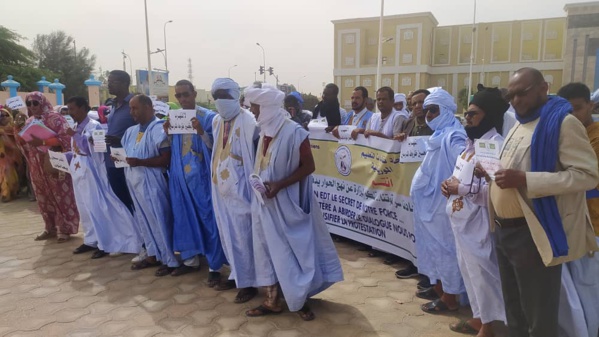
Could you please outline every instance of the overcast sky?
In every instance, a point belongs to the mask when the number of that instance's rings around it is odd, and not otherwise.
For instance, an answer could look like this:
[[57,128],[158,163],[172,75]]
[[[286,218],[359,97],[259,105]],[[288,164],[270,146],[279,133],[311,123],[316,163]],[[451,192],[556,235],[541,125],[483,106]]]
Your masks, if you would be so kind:
[[[265,49],[267,67],[272,66],[282,82],[298,85],[298,80],[305,76],[299,84],[301,91],[319,93],[322,89],[322,82],[333,81],[333,25],[330,20],[378,16],[380,12],[379,0],[176,0],[147,0],[151,50],[164,47],[163,26],[166,21],[173,20],[167,27],[167,49],[171,83],[179,79],[187,78],[187,59],[192,58],[194,82],[200,88],[209,89],[214,78],[225,77],[230,66],[238,65],[231,70],[231,76],[243,86],[251,83],[262,62],[262,52],[255,42],[259,42]],[[76,39],[77,48],[86,47],[97,56],[96,71],[100,66],[105,70],[122,69],[123,60],[121,50],[130,55],[134,69],[147,68],[146,43],[143,0],[22,0],[18,1],[0,0],[1,24],[27,38],[21,42],[29,48],[36,34],[62,30]],[[528,19],[565,16],[564,4],[585,1],[533,0],[478,0],[477,21],[485,22]],[[431,11],[441,25],[472,23],[473,0],[385,0],[385,15],[392,15]],[[164,57],[160,54],[153,54],[152,68],[164,68]],[[266,79],[274,83],[274,77]]]

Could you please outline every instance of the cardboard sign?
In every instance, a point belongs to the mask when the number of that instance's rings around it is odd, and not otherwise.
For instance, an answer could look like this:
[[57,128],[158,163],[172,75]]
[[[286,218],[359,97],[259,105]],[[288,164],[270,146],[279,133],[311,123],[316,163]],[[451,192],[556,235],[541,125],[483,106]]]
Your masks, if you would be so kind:
[[187,110],[183,109],[173,110],[168,111],[169,121],[170,125],[168,134],[196,134],[196,130],[193,128],[191,119],[196,117],[196,111],[191,109]]
[[15,110],[23,108],[26,108],[26,105],[23,100],[20,96],[15,96],[17,97],[12,97],[7,99],[6,102],[6,104],[10,109]]
[[427,142],[430,136],[416,136],[414,137],[409,137],[401,143],[400,163],[418,162],[422,162],[426,154]]

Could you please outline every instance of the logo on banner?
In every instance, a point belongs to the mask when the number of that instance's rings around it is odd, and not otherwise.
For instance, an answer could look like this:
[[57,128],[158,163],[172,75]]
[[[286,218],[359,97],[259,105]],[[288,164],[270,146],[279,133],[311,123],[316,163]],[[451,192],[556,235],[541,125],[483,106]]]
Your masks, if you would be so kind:
[[344,176],[348,176],[351,172],[351,168],[352,160],[351,153],[350,149],[346,146],[340,146],[335,153],[335,164],[337,169],[340,174]]

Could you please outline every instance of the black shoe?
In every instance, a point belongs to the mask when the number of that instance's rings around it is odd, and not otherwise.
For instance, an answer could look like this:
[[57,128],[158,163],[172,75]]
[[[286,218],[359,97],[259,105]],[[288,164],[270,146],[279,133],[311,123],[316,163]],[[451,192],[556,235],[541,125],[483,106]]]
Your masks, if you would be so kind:
[[185,265],[181,265],[181,266],[175,269],[171,272],[171,276],[180,276],[188,273],[195,272],[200,270],[200,266],[194,267]]
[[82,244],[73,251],[73,254],[80,254],[95,250],[98,248],[83,244]]
[[416,296],[420,298],[433,301],[440,298],[439,297],[438,295],[435,291],[433,287],[430,288],[421,290],[419,290],[416,292]]
[[386,258],[385,258],[383,262],[384,264],[389,265],[394,264],[403,260],[402,258],[394,255],[388,254]]
[[418,276],[418,270],[412,263],[411,265],[403,269],[399,270],[395,273],[395,276],[400,279],[406,279]]
[[432,286],[429,281],[428,277],[421,275],[421,280],[417,283],[417,287],[419,290],[431,288]]
[[97,251],[93,253],[91,258],[94,259],[98,259],[106,256],[109,255],[107,252],[98,249]]

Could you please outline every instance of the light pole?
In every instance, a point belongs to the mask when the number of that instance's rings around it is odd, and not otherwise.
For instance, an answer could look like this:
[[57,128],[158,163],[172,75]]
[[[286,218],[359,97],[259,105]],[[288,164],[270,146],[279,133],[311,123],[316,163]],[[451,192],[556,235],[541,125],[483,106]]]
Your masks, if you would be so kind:
[[[473,70],[474,54],[475,35],[476,27],[476,0],[474,0],[474,9],[473,14],[472,33],[471,44],[470,59],[469,72],[468,85],[467,100],[469,103],[471,94],[472,86],[472,74]],[[467,108],[467,105],[466,107],[463,108]]]
[[164,50],[165,68],[167,73],[168,73],[167,56],[167,46],[166,29],[166,25],[173,22],[173,20],[170,20],[164,23]]
[[305,76],[300,77],[297,82],[298,83],[297,88],[296,88],[299,93],[300,91],[300,82],[303,78],[307,77],[307,75],[303,75]]
[[123,60],[123,70],[126,71],[125,63],[125,59],[128,59],[129,61],[130,71],[130,75],[132,79],[133,77],[132,62],[131,57],[123,51],[122,50]]
[[229,67],[228,72],[228,78],[231,78],[230,72],[231,74],[231,69],[237,67],[237,65],[232,65],[234,66]]
[[377,61],[376,76],[375,80],[376,82],[374,90],[378,90],[380,87],[381,72],[382,54],[383,34],[384,9],[384,0],[381,0],[380,10],[379,25],[378,51],[377,52]]
[[264,69],[263,78],[264,83],[266,83],[266,70],[265,55],[265,51],[263,47],[263,46],[259,45],[261,44],[257,42],[256,45],[260,47],[262,49],[263,55],[263,65]]
[[145,19],[146,37],[147,49],[148,71],[149,92],[149,96],[153,94],[153,90],[152,72],[151,59],[149,33],[148,19],[147,12],[147,0],[144,0]]
[[168,68],[166,66],[166,51],[165,49],[161,49],[157,48],[157,50],[153,52],[151,52],[151,54],[155,54],[160,53],[162,54],[165,60],[165,71],[168,72]]

